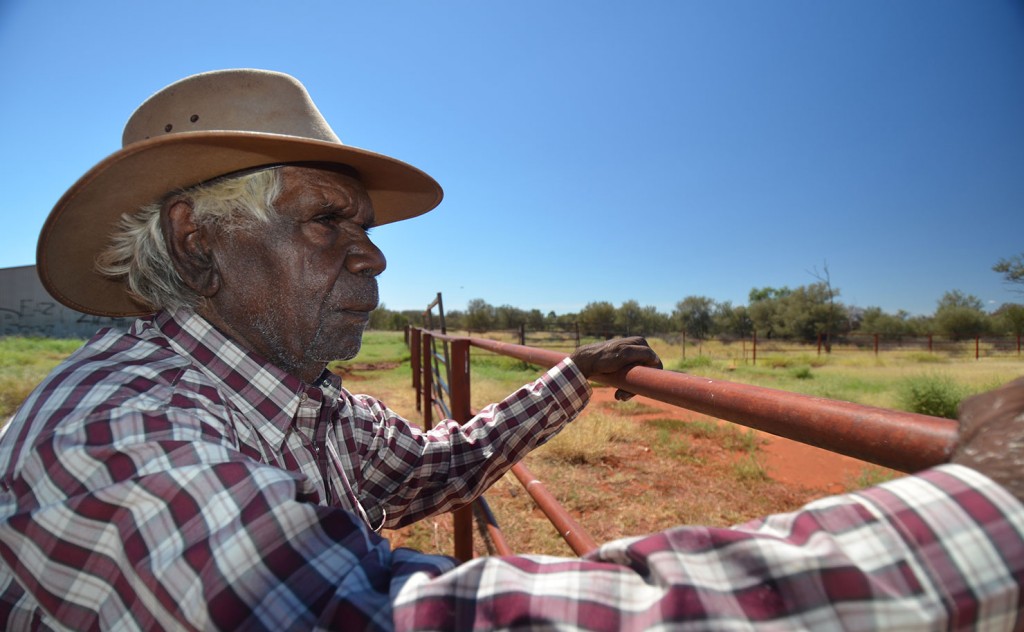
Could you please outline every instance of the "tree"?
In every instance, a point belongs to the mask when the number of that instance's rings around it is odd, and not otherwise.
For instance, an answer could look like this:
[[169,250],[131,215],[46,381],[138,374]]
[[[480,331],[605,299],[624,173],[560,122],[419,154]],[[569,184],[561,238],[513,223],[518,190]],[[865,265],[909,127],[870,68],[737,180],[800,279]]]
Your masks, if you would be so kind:
[[712,318],[713,324],[712,331],[717,334],[742,338],[749,337],[753,331],[753,322],[746,306],[733,306],[731,301],[725,301],[716,305]]
[[616,312],[615,323],[616,327],[627,335],[634,335],[641,331],[641,308],[639,304],[636,300],[629,300],[622,303]]
[[538,309],[531,309],[527,315],[527,327],[532,331],[542,331],[546,329],[546,322],[544,314]]
[[506,304],[498,307],[494,309],[495,319],[495,329],[518,329],[526,323],[527,319],[527,313],[522,309]]
[[1024,253],[1007,258],[1002,258],[992,267],[993,271],[1002,274],[1006,282],[1018,284],[1024,284]]
[[933,320],[937,332],[954,340],[962,340],[972,338],[985,332],[987,324],[987,317],[983,310],[983,303],[975,296],[965,294],[959,290],[953,290],[945,293],[939,301]]
[[712,312],[715,306],[715,300],[704,296],[689,296],[677,303],[673,315],[673,319],[679,328],[690,337],[703,340],[707,338],[712,328]]
[[1024,335],[1024,305],[1011,303],[1004,303],[993,313],[993,317],[1001,331],[1017,336]]
[[386,330],[391,329],[393,312],[387,309],[385,304],[381,303],[370,314],[367,328],[371,330]]
[[616,310],[611,303],[604,301],[590,302],[581,310],[578,316],[579,325],[584,335],[592,335],[612,338],[616,332],[615,322]]
[[834,289],[831,284],[830,273],[826,261],[823,265],[823,270],[820,274],[815,267],[811,274],[819,280],[819,285],[823,286],[827,297],[828,308],[824,331],[817,332],[825,335],[825,346],[827,354],[831,352],[831,341],[836,325],[838,314],[834,298],[839,294],[838,289]]
[[655,306],[649,305],[642,308],[640,315],[640,331],[646,335],[651,334],[668,332],[672,330],[670,317],[663,313],[659,312]]
[[465,328],[470,331],[484,332],[492,329],[495,321],[495,309],[483,299],[473,299],[468,302],[465,317]]
[[880,307],[868,307],[862,313],[859,330],[865,333],[876,334],[885,339],[895,339],[908,333],[908,328],[906,320],[909,315],[906,311],[901,311],[896,315],[885,313]]
[[749,302],[748,311],[755,330],[761,335],[767,338],[772,338],[784,328],[784,324],[781,318],[782,300],[789,296],[792,292],[788,287],[777,288],[766,287],[752,289],[749,294]]
[[836,320],[835,313],[843,307],[834,303],[834,296],[836,291],[823,282],[799,287],[779,299],[779,306],[777,314],[779,321],[777,333],[783,337],[810,342],[816,341],[819,335],[830,334]]

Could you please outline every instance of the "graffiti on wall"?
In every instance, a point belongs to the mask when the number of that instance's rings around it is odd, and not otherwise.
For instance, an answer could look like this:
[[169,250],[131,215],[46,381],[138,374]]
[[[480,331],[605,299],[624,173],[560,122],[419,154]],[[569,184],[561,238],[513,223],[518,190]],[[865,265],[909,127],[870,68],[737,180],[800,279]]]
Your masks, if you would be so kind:
[[12,306],[0,307],[0,336],[76,337],[90,338],[97,330],[106,327],[112,327],[123,329],[128,326],[130,319],[101,317],[73,311],[52,300],[38,300],[24,298],[19,300]]

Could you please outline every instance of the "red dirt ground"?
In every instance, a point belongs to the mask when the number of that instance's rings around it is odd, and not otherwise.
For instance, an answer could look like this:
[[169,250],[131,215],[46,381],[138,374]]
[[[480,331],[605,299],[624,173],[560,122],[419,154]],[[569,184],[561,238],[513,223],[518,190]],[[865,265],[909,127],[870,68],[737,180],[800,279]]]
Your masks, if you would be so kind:
[[[780,437],[758,431],[759,435],[765,439],[761,461],[771,478],[786,485],[833,494],[848,490],[852,482],[859,477],[865,468],[872,466],[866,462]],[[633,401],[659,410],[651,415],[638,415],[638,419],[652,416],[672,418],[688,421],[712,418],[638,395]],[[599,405],[605,402],[614,402],[614,388],[595,386],[591,406]]]

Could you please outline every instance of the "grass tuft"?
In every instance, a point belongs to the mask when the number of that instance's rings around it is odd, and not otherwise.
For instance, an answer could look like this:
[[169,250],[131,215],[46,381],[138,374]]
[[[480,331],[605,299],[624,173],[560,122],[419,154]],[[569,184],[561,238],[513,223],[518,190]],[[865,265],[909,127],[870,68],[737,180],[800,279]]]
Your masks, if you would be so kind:
[[620,416],[598,413],[582,417],[568,426],[546,444],[537,449],[536,454],[541,458],[573,465],[597,464],[606,460],[613,451],[614,444],[636,442],[639,435],[636,424]]
[[968,394],[966,389],[958,384],[949,376],[936,374],[914,376],[903,381],[901,389],[901,403],[906,410],[917,413],[952,419],[957,418],[957,411],[960,401]]

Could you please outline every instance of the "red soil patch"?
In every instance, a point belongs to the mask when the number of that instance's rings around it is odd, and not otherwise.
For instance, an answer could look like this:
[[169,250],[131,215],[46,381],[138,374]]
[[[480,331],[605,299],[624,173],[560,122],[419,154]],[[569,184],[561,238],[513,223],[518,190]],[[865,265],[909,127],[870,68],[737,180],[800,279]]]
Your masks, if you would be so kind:
[[[761,448],[761,462],[772,479],[789,486],[818,491],[824,494],[833,494],[845,491],[852,487],[865,468],[876,467],[866,462],[760,431],[755,431],[765,441]],[[632,400],[659,411],[637,415],[638,419],[654,417],[678,419],[683,421],[712,420],[722,423],[729,423],[641,396],[637,396]],[[594,386],[591,407],[605,403],[613,403],[615,388]]]

